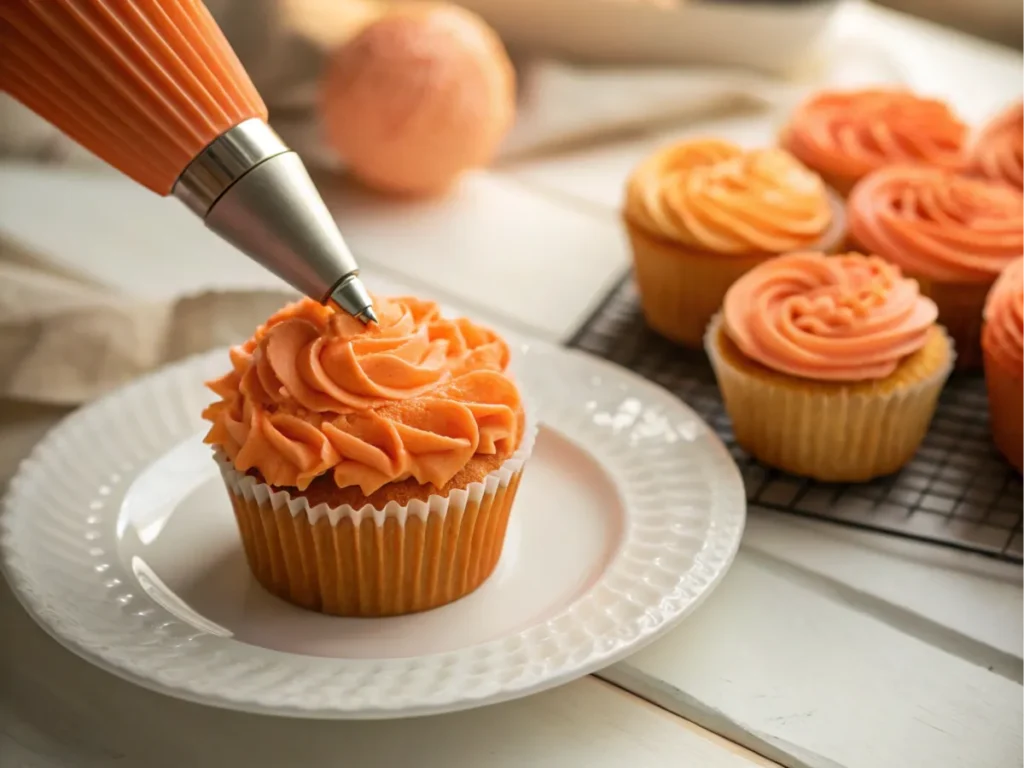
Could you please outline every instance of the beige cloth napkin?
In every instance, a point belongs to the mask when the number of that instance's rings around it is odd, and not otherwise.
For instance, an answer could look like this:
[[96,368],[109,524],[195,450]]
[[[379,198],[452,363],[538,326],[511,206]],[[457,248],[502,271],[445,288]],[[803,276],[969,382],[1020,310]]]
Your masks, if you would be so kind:
[[250,335],[254,327],[295,295],[284,291],[209,292],[165,302],[141,302],[65,269],[0,237],[0,398],[56,405],[74,405],[85,402],[160,366],[215,347],[240,342]]

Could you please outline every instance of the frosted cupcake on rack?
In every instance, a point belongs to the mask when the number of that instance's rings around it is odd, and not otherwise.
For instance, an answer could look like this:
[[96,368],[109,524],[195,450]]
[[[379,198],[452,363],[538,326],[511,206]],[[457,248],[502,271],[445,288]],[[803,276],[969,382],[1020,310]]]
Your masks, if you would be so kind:
[[375,300],[379,323],[364,327],[358,320],[306,299],[275,313],[245,344],[231,350],[231,371],[208,385],[220,397],[202,415],[213,423],[205,441],[212,445],[230,496],[250,569],[268,591],[302,607],[342,616],[398,615],[437,607],[472,592],[489,577],[500,557],[511,507],[536,434],[515,382],[508,373],[509,349],[499,336],[467,320],[442,318],[436,304],[411,298]]
[[821,175],[828,185],[845,196],[861,178],[879,168],[898,163],[926,164],[950,170],[962,170],[966,164],[964,149],[968,134],[968,127],[945,102],[897,89],[868,89],[847,91],[824,91],[813,96],[795,110],[781,134],[780,143],[806,165]]
[[1006,268],[994,284],[986,300],[982,343],[985,375],[989,399],[990,419],[992,434],[997,447],[1018,471],[1024,471],[1024,350],[1024,257],[1014,261]]
[[642,307],[648,325],[666,337],[690,347],[699,348],[708,323],[732,283],[751,268],[781,253],[806,249],[834,252],[845,238],[843,202],[827,190],[821,179],[779,148],[748,151],[726,141],[707,139],[680,142],[659,150],[637,167],[628,181],[623,216],[632,247],[635,271]]
[[967,177],[941,169],[918,166],[892,166],[870,174],[855,187],[847,203],[851,245],[861,251],[875,253],[900,266],[905,274],[917,280],[923,293],[932,298],[938,306],[940,319],[956,343],[959,367],[978,367],[981,363],[980,345],[982,314],[988,290],[1002,270],[1024,253],[1024,198],[1019,191],[1005,184]]
[[921,295],[915,282],[878,257],[855,254],[829,256],[819,253],[796,253],[768,261],[741,277],[728,291],[722,310],[708,327],[705,343],[739,445],[760,461],[781,470],[827,482],[858,482],[895,472],[912,458],[928,429],[941,390],[953,366],[954,348],[944,330],[936,324],[937,308],[931,300]]

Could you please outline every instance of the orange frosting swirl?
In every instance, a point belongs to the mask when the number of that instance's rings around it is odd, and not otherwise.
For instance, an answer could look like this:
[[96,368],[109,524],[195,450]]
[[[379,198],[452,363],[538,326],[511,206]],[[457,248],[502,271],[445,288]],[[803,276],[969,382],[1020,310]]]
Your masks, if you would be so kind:
[[1024,257],[1010,263],[994,284],[988,295],[984,311],[985,324],[982,335],[982,343],[987,354],[1017,379],[1024,377],[1024,314]]
[[305,489],[313,479],[330,471],[338,488],[358,486],[367,496],[389,482],[413,478],[420,483],[442,487],[475,456],[513,452],[520,438],[522,408],[518,391],[506,372],[510,352],[499,336],[464,319],[444,320],[435,303],[409,298],[375,299],[379,323],[369,326],[306,298],[275,313],[246,343],[231,350],[232,371],[207,385],[221,398],[202,414],[213,423],[205,441],[221,448],[242,473],[255,468],[268,484]]
[[859,246],[894,262],[909,274],[942,281],[986,282],[992,280],[1005,266],[1024,252],[1024,200],[1021,193],[1004,185],[960,176],[941,169],[918,166],[891,166],[869,175],[855,187],[848,201],[848,223],[851,234]]
[[779,253],[816,245],[829,230],[834,215],[822,180],[781,149],[745,151],[729,142],[712,140],[682,142],[655,154],[636,170],[628,183],[625,215],[632,223],[653,236],[705,251],[724,254]]
[[878,168],[895,163],[919,163],[954,169],[963,168],[963,150],[968,128],[945,103],[899,90],[868,89],[853,91],[827,91],[816,95],[797,108],[783,134],[783,145],[805,164],[827,175],[856,179]]
[[833,257],[817,253],[797,253],[766,261],[740,278],[728,291],[722,308],[726,333],[746,356],[774,370],[807,379],[835,381],[877,380],[890,376],[905,357],[921,349],[938,315],[935,303],[920,295],[916,281],[902,277],[898,268],[877,257],[854,254]]
[[971,168],[974,173],[991,180],[1003,182],[1019,189],[1024,188],[1024,102],[1017,102],[987,124],[978,135],[971,148]]

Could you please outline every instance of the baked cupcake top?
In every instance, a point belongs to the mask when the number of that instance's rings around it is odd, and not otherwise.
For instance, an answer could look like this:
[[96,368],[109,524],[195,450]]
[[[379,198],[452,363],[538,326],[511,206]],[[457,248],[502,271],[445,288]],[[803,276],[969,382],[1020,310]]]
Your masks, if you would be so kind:
[[848,227],[859,248],[876,253],[897,264],[909,274],[940,281],[989,282],[1024,251],[1024,200],[1020,192],[1002,184],[960,176],[942,169],[919,166],[892,166],[872,173],[857,184],[848,200]]
[[985,125],[972,144],[970,150],[971,170],[976,174],[994,181],[1000,181],[1020,189],[1024,188],[1024,102],[1017,102]]
[[985,324],[982,335],[982,344],[988,356],[1017,378],[1024,377],[1024,298],[1024,258],[1019,258],[1006,267],[989,292],[984,311]]
[[945,103],[901,90],[869,89],[850,91],[826,91],[812,97],[796,109],[782,135],[782,144],[803,162],[824,174],[847,178],[858,178],[878,168],[895,163],[922,163],[952,169],[962,169],[964,143],[968,134],[968,128]]
[[270,486],[306,488],[317,477],[331,473],[338,488],[357,486],[367,496],[388,483],[414,478],[417,482],[442,487],[476,456],[511,456],[522,437],[523,411],[518,390],[507,372],[509,349],[499,336],[465,319],[445,320],[434,303],[405,297],[374,300],[379,323],[364,327],[360,321],[308,299],[287,306],[271,317],[246,343],[231,350],[232,372],[207,384],[220,398],[202,413],[213,425],[204,441],[221,449],[240,472],[256,471]]
[[920,295],[916,281],[903,277],[899,269],[878,257],[853,254],[834,256],[810,252],[785,255],[762,263],[737,280],[726,294],[723,309],[724,332],[746,356],[773,370],[793,376],[822,381],[858,381],[882,379],[892,374],[903,359],[922,348],[937,318],[936,304]]
[[657,238],[705,251],[724,254],[779,253],[818,245],[829,232],[833,223],[833,208],[822,180],[783,150],[775,149],[748,151],[728,142],[716,140],[698,140],[679,143],[657,152],[635,170],[627,186],[625,216],[633,225]]

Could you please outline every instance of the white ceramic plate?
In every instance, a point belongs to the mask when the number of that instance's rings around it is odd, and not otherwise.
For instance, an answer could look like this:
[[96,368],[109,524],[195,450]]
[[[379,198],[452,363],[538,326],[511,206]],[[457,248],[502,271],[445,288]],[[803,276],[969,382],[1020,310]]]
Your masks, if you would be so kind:
[[695,608],[723,575],[737,550],[746,512],[741,478],[725,447],[691,410],[663,389],[590,356],[536,344],[522,347],[517,364],[519,379],[538,406],[542,429],[516,501],[505,550],[496,572],[475,594],[441,609],[408,617],[371,620],[338,619],[297,609],[265,593],[248,573],[225,492],[202,436],[201,408],[212,398],[201,383],[228,368],[225,351],[202,355],[156,373],[72,414],[42,441],[12,481],[0,525],[0,551],[9,581],[27,610],[59,641],[93,663],[146,687],[204,703],[258,712],[312,717],[383,718],[450,711],[501,701],[555,686],[610,664],[654,638]]

